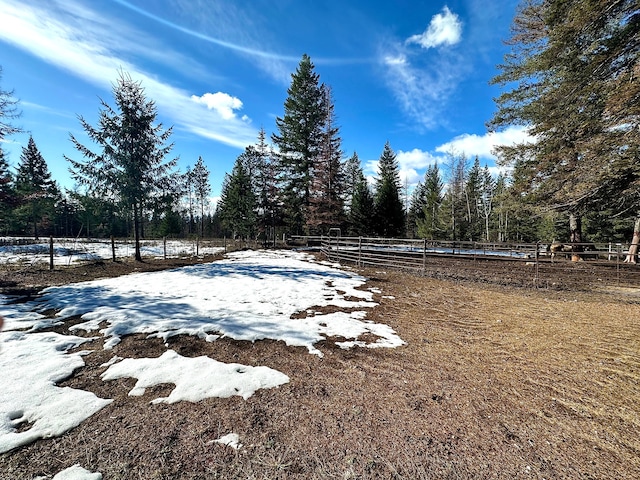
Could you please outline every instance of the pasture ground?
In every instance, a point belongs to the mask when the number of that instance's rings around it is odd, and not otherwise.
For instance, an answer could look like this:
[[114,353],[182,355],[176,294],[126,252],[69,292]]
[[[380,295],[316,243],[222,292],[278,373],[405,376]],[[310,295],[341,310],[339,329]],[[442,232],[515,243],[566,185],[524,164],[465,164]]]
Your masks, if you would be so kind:
[[[130,335],[111,352],[103,351],[101,341],[81,346],[97,350],[84,358],[87,364],[61,385],[89,390],[114,402],[62,437],[46,439],[0,456],[0,479],[24,479],[52,475],[76,463],[103,474],[103,479],[128,479],[407,478],[481,479],[486,478],[606,479],[640,478],[640,295],[636,289],[594,286],[577,291],[510,287],[486,280],[425,278],[404,273],[365,268],[361,273],[371,279],[366,286],[382,290],[374,298],[381,304],[367,314],[369,319],[392,326],[408,345],[395,349],[338,349],[331,338],[319,345],[323,358],[271,341],[253,343],[224,340],[208,343],[187,336],[170,339],[170,346],[183,356],[209,355],[219,361],[268,366],[290,375],[291,382],[276,389],[258,390],[252,398],[211,399],[194,404],[152,405],[148,401],[169,391],[170,385],[151,388],[143,397],[128,397],[134,379],[104,382],[98,377],[113,354],[128,357],[157,357],[166,349],[161,341]],[[192,260],[88,265],[66,270],[0,273],[0,286],[6,292],[34,293],[43,286],[138,271],[184,265]],[[243,447],[238,450],[209,442],[231,432],[239,433]],[[504,277],[518,275],[513,266],[504,263]],[[68,324],[56,330],[66,334]]]

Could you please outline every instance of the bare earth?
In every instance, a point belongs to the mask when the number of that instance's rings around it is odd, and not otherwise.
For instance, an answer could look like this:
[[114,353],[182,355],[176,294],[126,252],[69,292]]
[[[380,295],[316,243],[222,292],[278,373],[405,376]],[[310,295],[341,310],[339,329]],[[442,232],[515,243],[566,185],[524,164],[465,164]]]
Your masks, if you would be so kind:
[[[265,479],[278,478],[395,479],[446,478],[454,479],[515,478],[611,479],[640,478],[640,295],[635,288],[584,288],[579,291],[511,287],[471,278],[433,279],[404,273],[369,269],[359,271],[370,279],[365,288],[378,287],[382,293],[375,296],[380,305],[368,313],[369,319],[390,325],[408,344],[397,349],[337,349],[332,338],[318,345],[325,358],[271,340],[253,343],[224,340],[209,343],[190,337],[176,337],[169,345],[183,356],[207,355],[220,361],[269,366],[290,376],[291,382],[277,389],[258,390],[252,398],[211,399],[194,404],[151,405],[150,400],[169,391],[170,385],[149,389],[143,397],[127,396],[136,379],[102,382],[99,377],[112,354],[128,357],[157,357],[167,349],[160,340],[147,340],[140,336],[127,337],[111,352],[102,351],[102,341],[81,346],[97,350],[84,358],[87,364],[61,385],[88,390],[115,401],[61,438],[46,439],[0,456],[0,479],[25,479],[52,475],[76,463],[109,479]],[[90,265],[59,271],[0,272],[0,286],[6,292],[37,291],[41,286],[185,264],[190,260]],[[209,442],[231,432],[239,433],[243,447],[238,450]],[[515,267],[502,263],[511,277]],[[66,334],[68,325],[55,330]]]

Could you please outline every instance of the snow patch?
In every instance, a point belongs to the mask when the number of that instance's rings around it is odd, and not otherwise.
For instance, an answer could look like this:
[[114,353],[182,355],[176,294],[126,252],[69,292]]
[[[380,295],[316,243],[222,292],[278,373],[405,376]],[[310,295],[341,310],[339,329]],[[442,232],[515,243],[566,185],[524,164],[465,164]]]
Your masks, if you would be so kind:
[[235,449],[239,449],[243,446],[240,442],[239,434],[234,433],[230,433],[220,438],[210,442],[212,443],[216,443],[231,447]]
[[173,383],[175,387],[169,396],[156,398],[150,403],[175,403],[181,401],[197,402],[204,399],[213,397],[226,398],[236,395],[242,396],[246,400],[261,388],[273,388],[289,382],[289,377],[280,372],[264,366],[252,367],[239,364],[225,364],[205,356],[194,358],[183,357],[171,349],[158,358],[125,359],[109,367],[100,377],[105,381],[128,377],[138,378],[136,385],[128,394],[132,396],[142,396],[147,388],[164,383]]
[[47,438],[60,435],[73,428],[111,402],[100,398],[92,393],[68,387],[57,387],[57,383],[69,377],[78,368],[85,365],[80,353],[68,354],[66,352],[92,339],[49,333],[0,332],[0,372],[2,372],[2,388],[0,388],[0,454],[21,446],[28,444],[40,438]]

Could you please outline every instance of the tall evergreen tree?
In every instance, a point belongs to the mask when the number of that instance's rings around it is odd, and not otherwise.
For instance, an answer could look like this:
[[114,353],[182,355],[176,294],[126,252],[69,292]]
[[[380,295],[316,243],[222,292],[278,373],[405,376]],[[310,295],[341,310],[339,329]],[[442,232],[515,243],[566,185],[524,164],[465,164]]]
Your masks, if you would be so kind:
[[307,220],[306,224],[309,232],[323,234],[333,227],[340,227],[344,221],[344,208],[342,195],[344,180],[341,161],[342,157],[341,140],[335,116],[334,107],[331,90],[328,86],[322,85],[323,100],[322,105],[324,112],[324,120],[322,128],[322,137],[318,154],[314,162]]
[[200,155],[191,173],[192,174],[195,200],[198,204],[200,212],[200,230],[199,234],[202,238],[204,235],[205,209],[211,190],[209,178],[210,173],[201,156]]
[[314,66],[309,56],[304,54],[292,79],[284,105],[284,117],[276,117],[276,126],[279,133],[272,134],[272,140],[278,148],[282,175],[285,180],[283,192],[284,196],[286,222],[292,233],[302,233],[307,219],[314,163],[320,154],[326,112],[323,106],[323,91],[319,83],[319,76],[314,70]]
[[465,238],[471,241],[479,240],[482,235],[484,224],[484,218],[480,212],[479,207],[483,193],[483,184],[484,186],[483,172],[477,155],[473,163],[466,176],[465,186],[464,191],[466,207],[466,222],[467,226]]
[[17,215],[26,218],[31,226],[33,234],[36,240],[39,236],[39,228],[44,218],[52,219],[54,212],[54,206],[59,192],[55,183],[52,179],[47,165],[31,136],[30,137],[27,146],[23,147],[16,175],[15,186],[20,207],[16,210]]
[[356,176],[354,190],[351,200],[351,204],[348,215],[348,231],[351,235],[362,236],[372,235],[374,232],[374,217],[372,214],[375,208],[374,199],[369,186],[368,182],[360,168],[355,175]]
[[[506,57],[495,83],[512,87],[496,100],[498,110],[489,124],[490,128],[498,128],[516,124],[528,127],[533,141],[499,149],[501,160],[513,166],[539,205],[565,212],[575,220],[572,225],[579,226],[578,218],[595,205],[610,204],[621,213],[628,209],[640,207],[637,189],[640,179],[637,157],[639,139],[638,98],[640,91],[636,78],[640,51],[640,16],[636,0],[622,0],[613,2],[606,0],[530,0],[523,4],[514,20],[511,52]],[[572,231],[572,238],[580,241],[580,231]]]
[[112,89],[117,111],[102,100],[100,114],[97,127],[90,125],[83,117],[79,116],[80,123],[92,141],[102,150],[97,153],[82,144],[71,134],[70,138],[76,149],[85,157],[85,161],[76,161],[66,157],[71,164],[72,177],[82,185],[86,185],[93,193],[114,199],[133,213],[135,244],[135,260],[141,261],[140,245],[143,211],[152,199],[167,191],[168,185],[175,180],[172,171],[177,163],[176,158],[165,162],[165,158],[170,152],[174,144],[166,144],[172,132],[172,128],[164,130],[162,124],[155,125],[157,110],[154,102],[147,99],[143,88],[139,82],[133,81],[129,75],[121,72]]
[[406,220],[407,226],[407,236],[410,238],[414,238],[418,236],[418,225],[421,220],[424,220],[425,194],[425,186],[423,182],[418,182],[413,191],[410,197]]
[[262,238],[265,245],[269,242],[275,240],[276,229],[281,223],[281,214],[282,206],[278,176],[278,166],[276,163],[276,157],[266,143],[266,133],[262,127],[258,136],[258,142],[255,147],[248,147],[247,154],[252,156],[255,160],[253,162],[257,167],[255,176],[253,181],[257,204],[257,223],[258,235]]
[[8,230],[10,221],[10,217],[16,202],[15,194],[13,186],[13,176],[11,172],[9,164],[4,151],[0,144],[0,229],[6,234]]
[[378,177],[376,181],[375,204],[375,230],[380,235],[386,237],[402,236],[404,232],[405,219],[404,208],[400,193],[401,191],[399,173],[399,166],[395,154],[387,141],[379,160],[378,169]]
[[467,177],[467,169],[468,163],[465,155],[452,152],[448,152],[447,157],[446,169],[447,173],[447,187],[442,206],[443,212],[443,217],[447,218],[445,225],[448,239],[456,241],[466,239],[467,225],[466,219],[468,214],[465,193],[465,188]]
[[444,186],[437,163],[429,166],[425,174],[422,191],[422,195],[423,215],[417,219],[418,235],[423,238],[434,239],[441,238],[443,232],[443,228],[441,220],[441,208],[443,200],[443,194]]
[[223,227],[227,229],[231,234],[233,238],[249,239],[255,237],[256,225],[256,221],[257,199],[253,190],[252,180],[246,167],[246,161],[245,154],[241,154],[235,161],[231,174],[227,174],[223,183],[220,201],[218,205],[218,210]]
[[194,200],[195,196],[194,187],[194,176],[191,167],[187,166],[185,173],[181,176],[181,182],[183,193],[186,197],[187,221],[187,233],[191,234],[195,225]]
[[348,213],[351,207],[351,200],[355,192],[356,187],[362,175],[362,169],[360,160],[356,151],[352,156],[347,159],[342,166],[344,180],[343,181],[343,193],[344,203],[347,213]]

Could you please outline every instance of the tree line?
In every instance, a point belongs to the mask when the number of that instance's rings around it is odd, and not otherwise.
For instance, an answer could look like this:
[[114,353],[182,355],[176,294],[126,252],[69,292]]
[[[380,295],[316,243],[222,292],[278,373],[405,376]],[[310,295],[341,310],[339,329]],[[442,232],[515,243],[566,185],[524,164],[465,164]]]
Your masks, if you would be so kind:
[[[422,180],[411,190],[402,182],[397,157],[388,141],[382,147],[374,180],[367,179],[356,151],[345,157],[331,87],[322,82],[309,56],[303,55],[289,86],[282,116],[277,118],[270,138],[262,127],[255,144],[246,147],[225,177],[216,211],[207,214],[207,203],[210,192],[209,173],[201,158],[183,174],[176,170],[176,159],[171,159],[171,129],[156,123],[157,110],[140,85],[123,72],[113,86],[115,108],[101,100],[99,122],[93,127],[80,116],[80,123],[95,146],[87,147],[71,135],[71,142],[81,158],[67,157],[77,189],[61,192],[50,175],[32,137],[24,148],[14,175],[0,149],[0,227],[5,233],[114,236],[176,235],[225,236],[269,242],[284,235],[318,235],[339,227],[343,235],[426,238],[474,241],[627,241],[632,238],[632,259],[640,239],[640,174],[638,152],[640,124],[639,12],[633,0],[523,0],[513,21],[509,52],[492,82],[505,88],[496,101],[496,112],[486,125],[492,130],[519,124],[531,134],[527,142],[497,148],[496,153],[506,173],[492,175],[488,167],[453,150],[441,162],[429,166]],[[18,131],[10,124],[19,114],[12,92],[0,91],[0,140]]]

